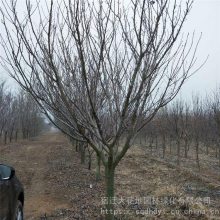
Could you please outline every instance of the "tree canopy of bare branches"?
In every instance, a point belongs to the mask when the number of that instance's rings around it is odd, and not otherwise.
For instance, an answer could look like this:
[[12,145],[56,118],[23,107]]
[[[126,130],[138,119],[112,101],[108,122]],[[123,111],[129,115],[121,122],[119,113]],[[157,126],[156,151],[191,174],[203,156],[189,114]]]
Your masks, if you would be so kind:
[[[26,0],[26,15],[21,18],[17,9],[17,0],[2,1],[1,12],[6,36],[1,35],[1,42],[5,53],[2,57],[1,62],[11,76],[19,83],[21,87],[33,96],[49,119],[58,126],[63,123],[61,129],[72,138],[86,142],[96,151],[105,167],[105,173],[108,197],[114,197],[114,174],[115,168],[126,153],[138,132],[155,116],[159,109],[167,104],[176,96],[186,79],[199,68],[195,66],[197,49],[200,38],[194,41],[194,35],[185,34],[181,32],[183,25],[191,9],[193,1],[188,0],[183,3],[166,0],[148,1],[133,0],[127,5],[115,0],[98,1],[93,3],[87,0],[48,1],[46,9],[42,11],[41,2],[32,5],[30,0]],[[122,136],[127,138],[119,150],[117,144]],[[111,219],[114,217],[110,213],[106,218]],[[110,210],[112,205],[106,206]]]

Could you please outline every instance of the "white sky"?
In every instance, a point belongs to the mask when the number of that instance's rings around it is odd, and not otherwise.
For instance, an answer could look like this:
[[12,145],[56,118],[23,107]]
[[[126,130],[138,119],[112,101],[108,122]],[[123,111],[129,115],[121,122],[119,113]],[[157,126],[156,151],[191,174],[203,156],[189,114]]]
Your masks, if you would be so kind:
[[188,32],[192,32],[195,30],[198,35],[202,32],[202,39],[200,43],[197,55],[198,59],[198,63],[205,59],[209,55],[208,60],[204,67],[200,70],[186,82],[181,91],[181,96],[191,97],[192,92],[196,93],[198,92],[204,95],[209,92],[214,90],[220,83],[220,0],[194,0],[194,4],[191,12],[186,23],[185,24],[184,31]]
[[[203,68],[189,79],[185,84],[182,89],[180,95],[183,97],[190,98],[192,93],[196,93],[198,92],[204,95],[214,90],[220,83],[220,0],[194,0],[194,4],[192,10],[184,27],[184,32],[191,32],[195,31],[197,38],[202,31],[202,39],[200,43],[197,55],[198,59],[198,64],[201,64],[206,58],[209,54],[209,59]],[[10,81],[10,85],[14,86],[15,84],[9,79],[0,65],[0,79],[6,79]],[[25,2],[25,0],[18,0],[19,8],[20,10],[24,9],[23,5]],[[2,31],[1,24],[0,26],[0,31]],[[2,54],[2,49],[1,47],[0,52]]]

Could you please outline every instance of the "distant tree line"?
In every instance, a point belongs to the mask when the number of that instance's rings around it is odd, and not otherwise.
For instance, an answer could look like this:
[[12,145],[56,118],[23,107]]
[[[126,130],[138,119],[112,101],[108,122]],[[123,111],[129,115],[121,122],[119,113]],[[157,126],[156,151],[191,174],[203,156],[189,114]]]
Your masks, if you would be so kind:
[[166,154],[176,153],[176,161],[179,166],[181,162],[181,158],[188,158],[190,150],[195,152],[195,161],[200,170],[200,160],[199,156],[202,152],[208,155],[210,151],[214,152],[214,156],[219,160],[218,164],[220,167],[220,87],[212,95],[202,98],[198,95],[193,95],[191,101],[185,101],[180,98],[174,101],[159,111],[157,116],[150,122],[149,126],[144,128],[137,138],[138,144],[147,144],[152,151],[152,147],[157,150],[162,158],[166,158]]
[[17,141],[18,138],[29,139],[27,138],[33,137],[39,134],[42,129],[44,125],[44,120],[38,106],[31,96],[26,93],[22,91],[15,94],[10,91],[8,91],[6,87],[5,82],[0,82],[0,140],[5,144],[13,140]]

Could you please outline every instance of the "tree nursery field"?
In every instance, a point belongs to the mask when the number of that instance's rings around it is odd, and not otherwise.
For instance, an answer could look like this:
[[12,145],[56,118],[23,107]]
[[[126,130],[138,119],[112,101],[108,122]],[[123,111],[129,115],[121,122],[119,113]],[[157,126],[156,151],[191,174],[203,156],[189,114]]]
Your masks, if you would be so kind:
[[[83,219],[87,220],[104,219],[106,199],[104,191],[105,184],[104,179],[104,170],[101,166],[101,179],[96,182],[94,161],[92,158],[91,170],[89,170],[87,162],[82,164],[80,160],[79,154],[67,138],[60,133],[50,132],[28,141],[23,140],[18,142],[0,146],[0,162],[12,165],[16,170],[17,175],[25,187],[25,220],[38,219]],[[199,172],[196,167],[186,165],[178,167],[169,159],[160,159],[155,153],[145,146],[134,145],[120,163],[116,171],[116,192],[114,197],[111,202],[115,205],[114,213],[116,219],[144,219],[220,219],[220,180],[218,174],[214,175],[206,170],[202,172],[203,164],[201,164],[201,168]]]

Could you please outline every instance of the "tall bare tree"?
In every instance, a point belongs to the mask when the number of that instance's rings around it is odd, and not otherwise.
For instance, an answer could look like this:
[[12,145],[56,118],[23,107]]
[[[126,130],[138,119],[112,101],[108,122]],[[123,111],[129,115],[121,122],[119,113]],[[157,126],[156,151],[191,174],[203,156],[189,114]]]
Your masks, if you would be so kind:
[[[192,6],[192,0],[187,0],[184,5],[174,1],[165,0],[147,1],[134,0],[125,5],[115,0],[98,1],[94,4],[87,0],[69,0],[60,2],[51,0],[42,13],[41,3],[32,5],[30,0],[26,0],[26,16],[20,16],[17,10],[17,0],[2,1],[1,13],[6,36],[1,36],[1,42],[5,52],[2,58],[2,64],[8,72],[20,85],[24,89],[33,96],[49,119],[58,126],[57,121],[64,124],[68,129],[62,130],[68,135],[73,138],[87,143],[93,148],[105,167],[106,193],[107,198],[114,197],[114,177],[115,169],[130,147],[136,135],[156,114],[159,109],[164,106],[174,98],[187,78],[198,69],[194,67],[196,59],[196,52],[199,40],[194,41],[194,35],[182,34],[181,30]],[[107,206],[108,214],[106,219],[113,219],[114,215],[110,212],[113,208],[111,201]],[[125,141],[119,149],[118,144],[122,136],[125,137]]]
[[198,169],[200,169],[200,161],[199,157],[200,151],[201,138],[203,133],[204,125],[204,106],[202,100],[199,96],[200,95],[193,95],[192,100],[192,122],[191,120],[192,126],[192,130],[195,147],[196,157],[196,161]]
[[168,119],[172,128],[172,132],[174,135],[176,143],[177,149],[177,162],[178,166],[180,166],[181,154],[181,143],[184,133],[184,127],[183,123],[184,123],[183,119],[184,111],[184,104],[182,100],[180,99],[171,104],[171,105],[169,109],[169,115]]
[[213,96],[213,98],[212,107],[211,105],[213,112],[213,114],[214,118],[213,116],[216,125],[217,135],[217,144],[216,153],[218,150],[218,153],[216,155],[218,154],[219,162],[219,168],[220,166],[220,88],[218,88],[215,92]]

